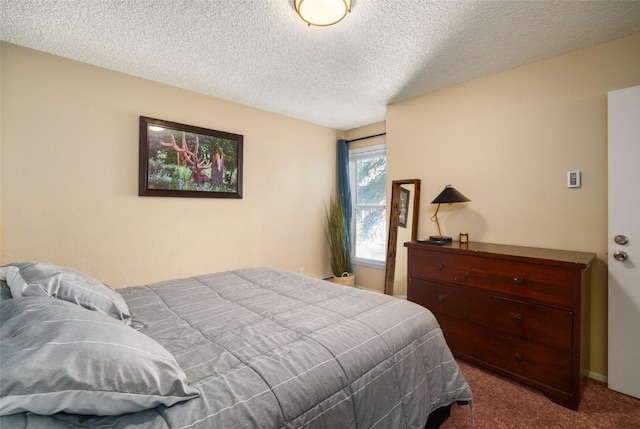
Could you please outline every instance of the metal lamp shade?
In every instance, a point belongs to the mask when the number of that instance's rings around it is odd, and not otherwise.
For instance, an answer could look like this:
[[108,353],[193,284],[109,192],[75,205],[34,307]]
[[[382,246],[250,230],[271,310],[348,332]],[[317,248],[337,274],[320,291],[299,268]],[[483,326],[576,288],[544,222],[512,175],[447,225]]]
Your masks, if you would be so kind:
[[452,185],[447,185],[443,191],[432,201],[432,204],[457,203],[460,202],[467,202],[471,201],[471,200],[451,186]]

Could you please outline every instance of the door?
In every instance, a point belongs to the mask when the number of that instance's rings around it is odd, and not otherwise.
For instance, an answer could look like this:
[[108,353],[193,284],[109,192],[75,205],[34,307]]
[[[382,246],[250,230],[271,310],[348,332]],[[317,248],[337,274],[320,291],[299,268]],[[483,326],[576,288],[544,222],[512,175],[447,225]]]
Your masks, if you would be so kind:
[[640,399],[640,200],[640,86],[629,88],[610,92],[608,100],[608,233],[608,353],[608,382],[609,388]]

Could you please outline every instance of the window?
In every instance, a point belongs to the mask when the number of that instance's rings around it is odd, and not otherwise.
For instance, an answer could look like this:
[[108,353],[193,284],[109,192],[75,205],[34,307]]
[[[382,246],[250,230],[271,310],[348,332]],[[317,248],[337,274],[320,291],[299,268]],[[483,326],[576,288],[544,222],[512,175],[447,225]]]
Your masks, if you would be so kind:
[[384,267],[386,256],[386,152],[384,144],[370,147],[349,150],[350,185],[353,204],[352,223],[352,260],[354,264],[376,267]]

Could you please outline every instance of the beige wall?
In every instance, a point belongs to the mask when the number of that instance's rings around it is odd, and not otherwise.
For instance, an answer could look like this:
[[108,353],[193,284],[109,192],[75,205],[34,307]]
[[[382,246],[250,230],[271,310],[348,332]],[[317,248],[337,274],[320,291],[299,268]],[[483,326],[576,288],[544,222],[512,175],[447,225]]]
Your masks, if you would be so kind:
[[[468,232],[471,240],[592,252],[598,255],[592,277],[592,298],[591,371],[597,374],[606,374],[607,342],[606,332],[607,302],[605,253],[607,248],[607,91],[640,84],[640,34],[628,37],[451,87],[388,106],[386,119],[387,139],[388,181],[414,177],[423,180],[418,238],[437,233],[436,225],[430,220],[436,208],[429,203],[447,184],[451,184],[471,199],[470,203],[442,207],[440,219],[444,234],[454,236],[463,231]],[[567,170],[582,170],[582,187],[577,189],[566,188]]]
[[[329,274],[324,235],[324,201],[335,187],[335,153],[335,140],[344,133],[7,44],[1,44],[0,163],[0,251],[4,262],[35,259],[52,261],[86,271],[118,287],[127,285],[244,266],[273,265],[319,277]],[[429,202],[450,182],[473,201],[441,209],[444,233],[455,236],[464,229],[472,240],[597,252],[592,289],[592,372],[606,374],[606,170],[606,91],[640,84],[640,35],[636,35],[448,88],[387,107],[387,121],[345,132],[344,138],[351,139],[387,131],[387,137],[362,141],[361,145],[387,142],[388,189],[393,179],[422,179],[419,238],[437,232],[430,219],[435,209]],[[244,198],[240,200],[137,197],[138,115],[155,117],[244,135]],[[358,285],[383,290],[384,271],[355,267]],[[582,170],[583,186],[579,189],[566,189],[566,170]],[[396,294],[405,294],[402,284],[396,284]]]
[[[1,176],[2,261],[43,260],[79,269],[118,287],[247,266],[270,265],[296,271],[303,267],[307,275],[322,277],[330,272],[324,235],[324,203],[335,186],[335,140],[344,134],[335,130],[118,73],[12,45],[1,44]],[[174,198],[138,197],[138,122],[141,115],[244,135],[244,199]]]

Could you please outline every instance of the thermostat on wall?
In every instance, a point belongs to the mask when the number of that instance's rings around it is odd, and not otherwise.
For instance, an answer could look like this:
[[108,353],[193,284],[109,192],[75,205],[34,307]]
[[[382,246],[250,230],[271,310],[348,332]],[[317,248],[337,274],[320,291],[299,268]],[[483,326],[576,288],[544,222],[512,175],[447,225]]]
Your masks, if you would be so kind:
[[567,174],[567,187],[570,188],[580,188],[581,186],[581,172],[579,171],[568,171]]

